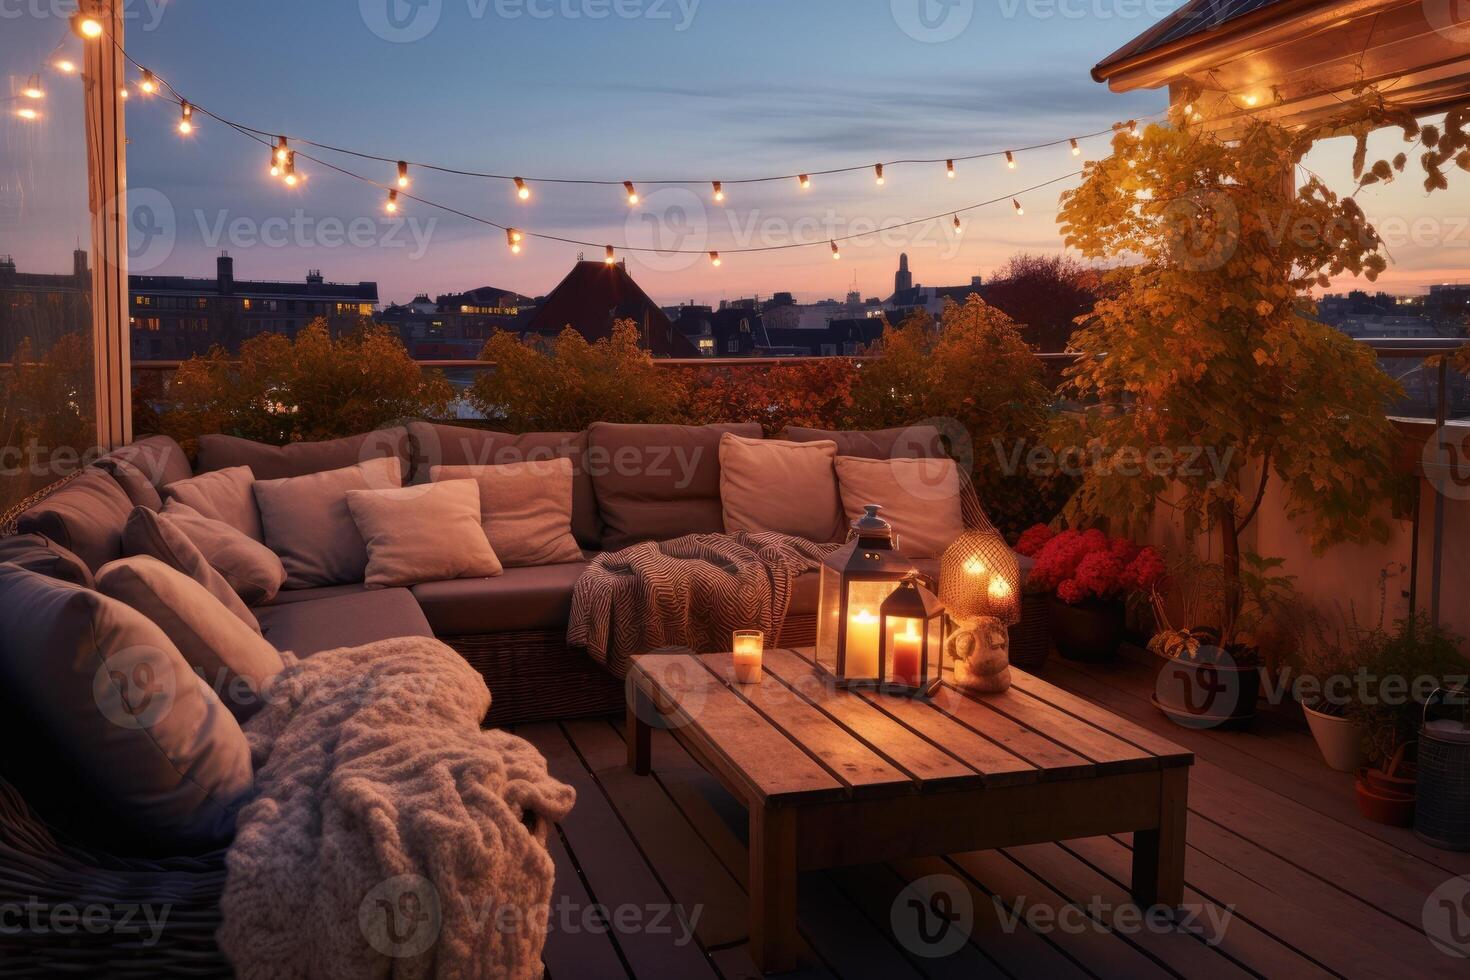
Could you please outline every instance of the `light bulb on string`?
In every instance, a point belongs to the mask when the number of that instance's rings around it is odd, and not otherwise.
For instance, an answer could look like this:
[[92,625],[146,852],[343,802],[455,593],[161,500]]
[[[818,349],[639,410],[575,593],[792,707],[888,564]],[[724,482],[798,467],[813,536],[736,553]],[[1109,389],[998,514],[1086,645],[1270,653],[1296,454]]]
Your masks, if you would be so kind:
[[39,74],[34,73],[30,75],[23,93],[28,98],[34,100],[38,100],[43,98],[45,93],[41,86],[41,82]]
[[399,161],[397,164],[397,183],[399,188],[407,188],[410,182],[408,174],[409,168],[407,162]]
[[104,30],[103,25],[96,18],[78,13],[72,17],[72,29],[80,37],[86,40],[93,40],[101,36]]
[[181,116],[178,125],[178,132],[185,135],[191,134],[193,130],[193,107],[186,101],[181,101]]
[[835,241],[830,242],[832,257],[834,261],[841,259],[841,253],[839,247]]
[[288,139],[284,136],[279,136],[277,142],[277,144],[273,152],[274,157],[278,163],[283,163],[287,160],[290,153]]
[[390,214],[396,214],[399,208],[398,199],[398,189],[390,189],[388,193],[388,198],[385,207],[386,212]]
[[1016,169],[1016,161],[1012,151],[1005,151],[1005,156],[1007,167],[1012,170]]
[[609,266],[614,265],[616,260],[614,247],[610,245],[607,245],[605,255],[605,264]]
[[799,184],[802,190],[809,190],[811,186],[811,177],[806,174],[801,174],[799,177]]
[[1072,156],[1077,157],[1081,155],[1081,149],[1077,139],[1073,137],[1070,141],[1071,152]]
[[41,114],[33,108],[27,106],[16,109],[16,115],[20,118],[29,121],[37,120]]
[[946,160],[946,167],[947,177],[950,179],[956,179],[956,169],[954,160]]
[[1019,216],[1024,214],[1024,209],[1018,200],[1014,199],[1012,202],[1015,213]]
[[959,234],[962,230],[962,223],[957,214],[953,216],[953,228],[956,234]]
[[118,91],[119,99],[126,101],[130,96],[130,91],[125,87],[121,87]]
[[281,165],[276,153],[273,149],[270,154],[269,175],[273,178],[279,177],[281,173]]
[[530,200],[531,192],[525,180],[520,177],[515,177],[514,182],[517,197],[522,201]]
[[1127,124],[1130,135],[1136,136],[1138,132],[1138,124],[1136,120],[1130,119]]
[[512,254],[517,254],[521,253],[523,236],[519,230],[514,228],[508,228],[506,231],[507,245]]
[[882,186],[885,184],[884,165],[880,163],[875,165],[875,181],[878,186]]
[[624,181],[624,186],[626,193],[628,206],[636,206],[640,201],[639,195],[634,185],[631,181]]
[[712,251],[709,253],[711,264],[715,267],[720,267],[722,263],[719,251]]
[[54,62],[54,67],[59,71],[66,74],[72,74],[77,71],[77,67],[74,62],[63,58]]
[[294,160],[296,155],[294,151],[289,151],[284,166],[284,181],[288,187],[295,187],[299,183],[301,178],[297,174]]
[[154,75],[150,70],[144,69],[141,74],[139,85],[140,90],[149,95],[155,94],[158,86]]
[[725,200],[725,195],[721,181],[712,181],[713,195],[713,200],[717,203],[723,203]]

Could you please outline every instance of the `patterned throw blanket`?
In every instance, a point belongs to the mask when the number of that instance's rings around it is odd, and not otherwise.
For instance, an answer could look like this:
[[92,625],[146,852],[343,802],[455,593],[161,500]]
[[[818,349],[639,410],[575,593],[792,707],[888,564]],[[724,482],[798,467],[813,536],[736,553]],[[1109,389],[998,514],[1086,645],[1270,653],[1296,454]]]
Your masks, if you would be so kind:
[[482,677],[451,649],[432,638],[405,638],[319,653],[289,666],[271,686],[266,707],[245,725],[254,758],[257,798],[241,811],[235,840],[229,849],[219,942],[240,978],[483,977],[539,979],[555,868],[544,844],[552,823],[565,817],[575,801],[574,789],[549,776],[544,759],[530,744],[508,733],[479,728],[491,699]]
[[774,643],[788,611],[795,579],[804,572],[813,571],[839,544],[818,544],[784,534],[739,532],[731,534],[695,534],[664,542],[641,544],[595,558],[575,584],[567,637],[570,645],[583,647],[617,677],[626,677],[632,656],[670,647],[708,653],[729,650],[734,629],[762,629]]

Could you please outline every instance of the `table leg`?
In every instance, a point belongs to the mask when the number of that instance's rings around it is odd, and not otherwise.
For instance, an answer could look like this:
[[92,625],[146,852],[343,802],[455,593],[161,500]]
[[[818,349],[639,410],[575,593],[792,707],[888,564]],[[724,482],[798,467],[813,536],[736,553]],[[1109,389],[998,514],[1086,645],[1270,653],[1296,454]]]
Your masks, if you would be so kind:
[[651,729],[646,720],[654,709],[651,699],[640,688],[634,687],[629,698],[626,719],[626,742],[628,765],[638,775],[648,775],[651,767]]
[[1157,828],[1135,832],[1133,836],[1132,881],[1132,895],[1139,906],[1146,907],[1160,904],[1176,908],[1183,903],[1187,813],[1188,766],[1162,770],[1161,778],[1160,822]]
[[762,971],[769,973],[787,971],[796,967],[797,931],[796,810],[789,808],[768,808],[753,802],[749,811],[749,884],[750,920],[749,925],[751,956]]

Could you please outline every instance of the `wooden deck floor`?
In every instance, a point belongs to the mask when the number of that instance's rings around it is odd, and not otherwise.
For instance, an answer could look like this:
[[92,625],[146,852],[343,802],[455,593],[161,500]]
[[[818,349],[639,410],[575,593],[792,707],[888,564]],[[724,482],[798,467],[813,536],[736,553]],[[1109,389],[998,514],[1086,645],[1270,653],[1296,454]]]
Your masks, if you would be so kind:
[[[798,905],[805,966],[795,977],[1386,977],[1470,975],[1470,962],[1435,950],[1423,932],[1422,909],[1429,893],[1453,877],[1470,873],[1470,855],[1433,850],[1406,831],[1369,824],[1355,812],[1351,777],[1327,770],[1307,732],[1268,715],[1249,732],[1190,732],[1170,724],[1149,702],[1154,674],[1147,664],[1126,660],[1103,667],[1082,667],[1051,659],[1044,678],[1159,732],[1197,753],[1191,781],[1185,922],[1143,929],[1127,899],[1129,838],[1097,838],[807,874],[801,879]],[[653,778],[637,777],[626,768],[620,718],[522,726],[516,730],[544,752],[554,773],[577,787],[578,805],[550,843],[559,870],[545,962],[551,978],[742,978],[757,975],[746,949],[744,811],[664,733],[655,733]],[[934,875],[969,893],[972,921],[967,942],[943,958],[926,958],[911,937],[902,894],[908,883]]]

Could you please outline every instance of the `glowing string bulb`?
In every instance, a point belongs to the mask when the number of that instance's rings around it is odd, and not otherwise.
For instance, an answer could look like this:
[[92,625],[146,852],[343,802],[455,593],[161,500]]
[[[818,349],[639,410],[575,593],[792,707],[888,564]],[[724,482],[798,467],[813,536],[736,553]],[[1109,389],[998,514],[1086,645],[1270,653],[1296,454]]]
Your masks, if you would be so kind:
[[193,121],[192,123],[193,110],[192,106],[186,101],[181,101],[181,116],[178,125],[178,131],[182,134],[187,135],[193,132]]
[[21,118],[27,120],[34,120],[39,118],[39,113],[35,109],[28,107],[23,107],[17,110],[17,115]]
[[525,180],[520,177],[515,177],[514,181],[517,197],[523,201],[529,200],[531,196],[531,192]]
[[1259,102],[1259,97],[1254,93],[1244,96],[1244,101],[1247,106],[1254,106]]
[[399,188],[407,188],[410,184],[408,173],[408,164],[402,160],[397,163],[397,183]]
[[1077,139],[1073,137],[1070,141],[1071,153],[1074,157],[1081,156],[1081,149]]
[[388,198],[384,209],[390,214],[396,213],[399,209],[398,200],[398,191],[395,189],[390,189],[388,193]]
[[1136,136],[1138,131],[1138,124],[1136,120],[1130,119],[1127,124],[1128,129],[1130,134]]
[[1018,200],[1014,199],[1012,201],[1015,212],[1018,216],[1024,214],[1024,209]]
[[288,139],[283,136],[278,137],[277,147],[274,150],[274,157],[278,162],[283,163],[287,160],[290,153]]
[[606,265],[611,266],[615,264],[615,251],[613,246],[609,245],[606,246],[605,261]]
[[92,17],[79,14],[73,18],[73,30],[81,37],[88,40],[100,37],[104,29],[100,21]]
[[725,202],[725,195],[721,181],[712,181],[713,195],[713,200],[718,203]]
[[152,95],[157,91],[157,82],[152,72],[146,69],[142,71],[139,87],[145,94]]
[[126,100],[131,96],[127,88],[124,87],[119,89],[118,94],[121,100]]
[[517,254],[521,253],[523,236],[519,230],[514,228],[508,228],[506,232],[507,244],[510,250],[513,254]]
[[634,185],[631,181],[625,181],[624,186],[627,196],[627,201],[630,206],[634,206],[638,204],[640,199],[637,191]]
[[953,218],[953,227],[956,233],[962,232],[962,222],[956,213]]
[[809,190],[811,186],[811,179],[809,175],[805,174],[801,174],[799,177],[799,183],[802,190]]
[[294,187],[299,183],[300,179],[296,172],[294,160],[295,156],[295,151],[289,151],[284,166],[284,181],[289,187]]
[[718,251],[712,251],[709,253],[711,262],[714,267],[720,267],[722,264],[722,260]]
[[269,174],[273,178],[279,177],[281,172],[281,166],[276,151],[272,150],[270,156]]
[[946,160],[947,176],[950,179],[956,179],[956,171],[955,162],[952,160]]
[[42,88],[39,74],[31,74],[22,93],[28,98],[33,100],[37,100],[44,97],[44,91]]
[[60,59],[54,63],[54,67],[58,70],[64,73],[69,74],[76,72],[77,68],[74,62],[67,59]]
[[1008,169],[1016,170],[1016,162],[1012,151],[1005,151],[1005,157]]
[[840,250],[835,240],[830,243],[833,261],[840,260],[841,256]]
[[883,164],[875,164],[875,180],[877,185],[881,186],[885,184],[884,168]]

